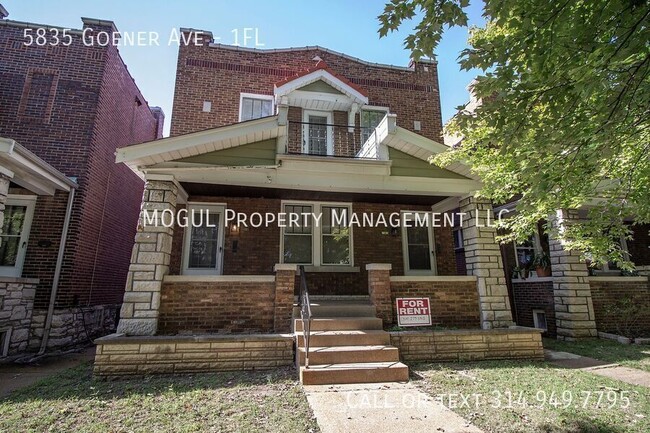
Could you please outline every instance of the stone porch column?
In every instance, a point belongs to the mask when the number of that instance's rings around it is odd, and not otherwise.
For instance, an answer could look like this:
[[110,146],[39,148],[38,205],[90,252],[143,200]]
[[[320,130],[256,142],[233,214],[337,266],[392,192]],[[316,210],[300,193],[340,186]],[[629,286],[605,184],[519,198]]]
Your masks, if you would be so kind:
[[376,308],[378,317],[382,319],[385,325],[392,325],[393,321],[393,311],[390,282],[390,272],[392,268],[392,264],[367,264],[366,269],[368,273],[368,286],[369,296],[372,303]]
[[275,297],[274,320],[274,331],[279,333],[290,332],[292,328],[292,324],[294,297],[294,290],[297,267],[295,264],[277,264],[274,266],[275,276]]
[[[157,331],[161,289],[163,277],[168,273],[172,246],[173,227],[164,227],[163,222],[169,225],[170,219],[169,211],[175,215],[178,191],[176,182],[164,180],[146,180],[139,220],[127,278],[124,297],[117,332],[129,335],[154,335]],[[151,219],[154,210],[158,210],[158,217],[155,225],[149,222],[145,224],[144,215],[146,209]],[[162,211],[167,214],[163,218]]]
[[509,298],[499,245],[495,238],[497,228],[487,226],[495,222],[491,201],[470,196],[460,200],[460,212],[465,214],[463,218],[462,230],[467,268],[467,274],[476,276],[482,329],[488,329],[506,327],[514,325],[510,305]]
[[[549,240],[550,256],[553,280],[554,300],[557,329],[557,338],[561,340],[573,340],[596,337],[597,333],[590,285],[588,279],[588,269],[586,264],[581,258],[579,252],[567,250],[563,242],[550,235]],[[558,210],[555,216],[550,217],[551,224],[560,231],[568,225],[579,218],[577,210]]]

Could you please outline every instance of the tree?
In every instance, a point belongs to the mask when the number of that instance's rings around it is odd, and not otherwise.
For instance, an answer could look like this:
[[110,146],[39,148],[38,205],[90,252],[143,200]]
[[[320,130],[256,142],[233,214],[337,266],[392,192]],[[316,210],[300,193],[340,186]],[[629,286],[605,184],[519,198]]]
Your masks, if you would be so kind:
[[[623,219],[633,217],[637,224],[649,223],[650,218],[650,3],[646,0],[485,0],[483,11],[486,23],[483,27],[470,29],[469,46],[459,57],[460,67],[465,70],[476,68],[482,71],[472,86],[473,93],[482,103],[473,111],[462,108],[447,126],[448,131],[463,135],[462,145],[433,158],[433,163],[444,166],[456,161],[465,162],[483,180],[481,195],[501,204],[520,196],[515,215],[504,223],[511,232],[502,241],[521,240],[533,232],[536,221],[546,218],[558,209],[574,208],[590,204],[589,219],[572,226],[563,233],[554,233],[594,262],[613,261],[630,268],[616,240],[631,233]],[[469,0],[390,0],[380,17],[380,37],[397,29],[406,21],[421,17],[413,33],[404,40],[415,57],[432,56],[446,27],[467,26]]]

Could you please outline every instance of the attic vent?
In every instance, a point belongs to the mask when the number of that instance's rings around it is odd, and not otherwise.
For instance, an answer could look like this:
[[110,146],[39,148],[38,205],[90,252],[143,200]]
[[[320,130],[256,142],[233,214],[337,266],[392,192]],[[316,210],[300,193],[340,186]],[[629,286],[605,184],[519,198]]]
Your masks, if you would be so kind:
[[319,62],[323,60],[318,56],[314,56],[316,57],[312,58],[312,60],[318,62]]
[[137,95],[135,98],[135,102],[138,107],[142,105],[143,104],[139,97]]

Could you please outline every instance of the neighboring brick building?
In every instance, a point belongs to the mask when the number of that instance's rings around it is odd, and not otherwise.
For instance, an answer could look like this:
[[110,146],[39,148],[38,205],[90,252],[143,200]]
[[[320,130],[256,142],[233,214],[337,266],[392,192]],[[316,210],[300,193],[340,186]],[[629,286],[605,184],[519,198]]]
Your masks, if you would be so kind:
[[[164,115],[158,107],[149,108],[115,46],[99,44],[95,38],[99,32],[113,33],[117,30],[113,22],[83,18],[83,29],[94,29],[86,32],[86,45],[82,40],[82,29],[69,31],[70,44],[51,44],[51,37],[44,46],[26,44],[25,30],[29,28],[34,36],[38,28],[55,29],[61,38],[63,29],[51,26],[0,19],[0,136],[13,140],[74,182],[74,196],[63,256],[59,250],[69,196],[68,192],[59,190],[52,195],[40,194],[36,200],[33,190],[23,187],[17,173],[9,186],[7,205],[22,212],[22,208],[12,205],[13,201],[30,196],[35,200],[35,206],[29,209],[32,230],[25,233],[23,257],[11,268],[0,266],[5,275],[37,280],[28,342],[30,350],[39,349],[45,328],[50,328],[50,320],[46,320],[53,286],[57,288],[54,313],[47,348],[71,344],[88,338],[87,334],[105,332],[114,327],[118,308],[121,303],[144,183],[126,166],[113,164],[116,148],[162,137]],[[10,350],[24,349],[26,339]],[[0,330],[4,324],[0,315]]]

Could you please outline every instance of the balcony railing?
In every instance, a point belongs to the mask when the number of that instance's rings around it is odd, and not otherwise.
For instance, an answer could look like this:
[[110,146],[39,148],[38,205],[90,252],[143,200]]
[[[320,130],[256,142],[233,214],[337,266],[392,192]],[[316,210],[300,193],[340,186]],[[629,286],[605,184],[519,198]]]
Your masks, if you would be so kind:
[[371,138],[374,143],[376,135],[374,128],[336,124],[299,122],[295,121],[288,121],[288,136],[287,153],[294,154],[341,157],[346,158],[377,158],[368,152],[362,153],[364,146]]

